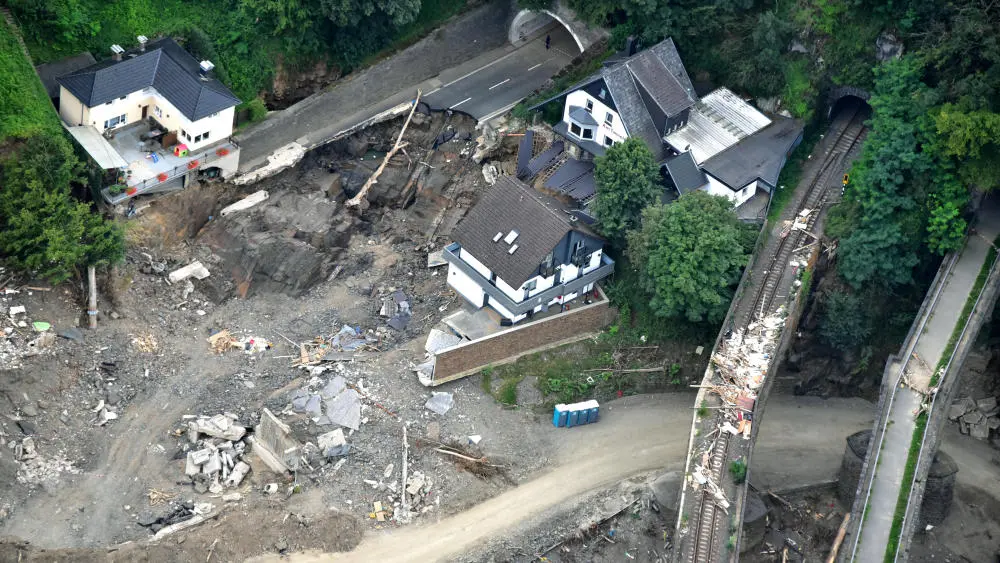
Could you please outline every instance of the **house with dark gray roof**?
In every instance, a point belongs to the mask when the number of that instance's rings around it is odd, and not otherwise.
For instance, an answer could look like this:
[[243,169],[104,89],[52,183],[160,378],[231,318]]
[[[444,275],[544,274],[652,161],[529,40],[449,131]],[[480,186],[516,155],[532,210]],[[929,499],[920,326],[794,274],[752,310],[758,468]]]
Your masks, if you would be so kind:
[[552,130],[570,142],[577,156],[585,159],[595,156],[602,156],[608,147],[629,137],[640,137],[653,152],[658,162],[665,156],[662,136],[685,125],[690,108],[697,102],[697,96],[673,42],[669,38],[653,46],[604,67],[594,74],[556,97],[565,99],[563,118]]
[[453,232],[454,242],[443,250],[444,258],[449,262],[448,284],[475,308],[490,307],[509,322],[514,323],[554,307],[563,308],[565,304],[594,290],[594,284],[613,273],[614,262],[603,253],[604,241],[570,213],[561,202],[543,196],[514,177],[502,176],[483,196]]
[[67,129],[101,168],[116,171],[104,199],[111,203],[120,203],[136,195],[183,187],[192,175],[207,167],[218,169],[224,177],[237,170],[239,150],[231,141],[236,106],[242,102],[224,85],[210,74],[214,66],[210,61],[198,61],[170,37],[151,42],[140,35],[138,47],[128,51],[117,45],[112,46],[112,58],[58,75],[59,113]]

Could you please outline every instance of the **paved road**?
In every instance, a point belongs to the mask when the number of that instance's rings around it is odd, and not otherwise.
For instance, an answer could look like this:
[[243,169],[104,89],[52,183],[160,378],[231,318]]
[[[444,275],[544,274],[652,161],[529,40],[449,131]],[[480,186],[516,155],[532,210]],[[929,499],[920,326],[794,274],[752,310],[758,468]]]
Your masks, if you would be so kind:
[[[527,531],[554,515],[559,509],[573,506],[582,494],[606,488],[622,480],[644,472],[682,470],[689,436],[686,432],[693,395],[686,393],[632,397],[608,403],[598,424],[567,430],[557,430],[542,422],[537,430],[544,432],[562,432],[564,437],[551,470],[534,479],[463,512],[430,524],[425,520],[401,529],[369,533],[354,552],[333,555],[317,553],[298,554],[285,559],[274,556],[261,557],[254,561],[295,561],[300,563],[319,561],[365,561],[424,562],[449,560],[490,538]],[[754,475],[770,481],[802,483],[813,480],[821,482],[830,478],[840,464],[847,436],[871,425],[872,404],[859,399],[833,399],[824,401],[813,398],[777,396],[769,405],[767,420],[758,440],[762,453],[754,460],[765,459],[786,451],[788,443],[795,443],[804,454],[795,463],[756,467]]]
[[437,79],[442,81],[442,86],[427,93],[425,100],[434,109],[456,109],[469,114],[479,120],[488,119],[507,110],[536,89],[570,62],[578,51],[575,43],[567,31],[558,24],[554,24],[546,32],[551,39],[550,48],[546,49],[545,41],[546,35],[542,34],[517,49],[492,60],[476,61],[485,63],[470,72],[453,79],[444,73]]
[[[890,534],[915,425],[914,413],[919,406],[922,395],[908,387],[897,389],[887,418],[888,424],[885,433],[864,522],[855,555],[855,561],[879,561],[883,559]],[[929,373],[939,362],[945,347],[952,334],[972,288],[986,258],[991,242],[1000,230],[1000,208],[989,200],[978,216],[977,229],[981,236],[970,237],[943,288],[916,343],[914,357],[908,370]]]
[[492,2],[466,15],[412,47],[370,68],[340,81],[331,88],[308,98],[282,111],[273,113],[264,121],[250,127],[236,136],[241,148],[240,175],[261,167],[275,151],[292,143],[310,149],[380,113],[413,99],[418,89],[428,95],[427,102],[441,108],[453,107],[479,118],[492,116],[502,112],[541,85],[573,58],[577,51],[571,36],[560,26],[547,31],[552,37],[551,49],[545,49],[545,34],[516,48],[506,42],[506,14],[498,5],[509,6],[508,2]]

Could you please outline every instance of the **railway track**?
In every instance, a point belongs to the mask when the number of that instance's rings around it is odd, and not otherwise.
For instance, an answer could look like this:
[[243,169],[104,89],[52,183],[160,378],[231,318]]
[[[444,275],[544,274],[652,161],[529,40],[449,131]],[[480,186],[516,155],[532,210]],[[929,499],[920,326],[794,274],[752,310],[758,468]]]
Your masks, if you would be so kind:
[[[805,229],[790,230],[782,233],[776,252],[767,267],[764,281],[759,287],[753,304],[740,327],[745,330],[753,320],[763,318],[770,313],[781,280],[785,273],[785,267],[789,262],[793,253],[806,243],[806,237],[812,237],[812,229],[819,214],[814,211],[807,216]],[[840,134],[826,160],[808,188],[807,194],[795,212],[796,216],[804,210],[815,210],[823,204],[830,188],[840,184],[836,181],[839,177],[843,162],[856,147],[864,132],[864,116],[857,109]]]
[[[822,205],[831,187],[840,186],[837,180],[844,161],[856,148],[865,131],[864,122],[865,116],[857,107],[854,112],[842,127],[836,128],[838,137],[795,212],[795,217],[805,209],[815,210]],[[767,266],[764,281],[759,285],[752,306],[738,327],[745,330],[755,318],[762,318],[771,312],[786,267],[793,253],[802,246],[803,240],[812,229],[819,214],[814,212],[808,215],[804,229],[791,230],[782,234],[776,250]],[[720,562],[722,545],[720,534],[727,533],[726,513],[707,490],[702,490],[699,497],[694,526],[693,548],[689,559],[691,563]],[[728,459],[730,434],[722,431],[712,447],[710,462],[711,477],[715,483],[721,483]]]

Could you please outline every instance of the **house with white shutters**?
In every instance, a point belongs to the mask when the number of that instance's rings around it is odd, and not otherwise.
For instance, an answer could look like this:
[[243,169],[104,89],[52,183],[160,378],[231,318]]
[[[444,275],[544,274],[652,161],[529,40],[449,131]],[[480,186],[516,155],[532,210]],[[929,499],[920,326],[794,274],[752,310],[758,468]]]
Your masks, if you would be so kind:
[[491,307],[508,323],[515,323],[555,307],[560,309],[595,289],[595,283],[613,273],[614,263],[603,251],[604,240],[566,211],[562,204],[535,191],[513,177],[503,176],[484,194],[453,232],[453,243],[444,249],[444,258],[449,262],[448,284],[474,308]]
[[57,77],[59,113],[66,128],[99,167],[107,171],[105,200],[117,204],[137,195],[183,188],[189,180],[206,170],[224,177],[234,173],[238,165],[239,148],[231,141],[235,108],[241,102],[227,87],[211,75],[214,65],[209,61],[198,61],[171,38],[150,42],[140,35],[138,48],[128,51],[114,44],[111,58]]

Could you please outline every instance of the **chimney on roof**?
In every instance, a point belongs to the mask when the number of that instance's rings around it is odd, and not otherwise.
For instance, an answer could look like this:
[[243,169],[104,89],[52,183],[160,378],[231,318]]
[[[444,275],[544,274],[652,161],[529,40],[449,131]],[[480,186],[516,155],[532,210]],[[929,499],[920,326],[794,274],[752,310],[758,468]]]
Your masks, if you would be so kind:
[[202,60],[199,65],[199,73],[201,80],[209,81],[210,75],[210,71],[214,68],[214,64],[207,60]]
[[138,35],[137,38],[140,48],[140,52],[145,52],[146,50],[146,45],[148,41],[147,37],[143,35]]
[[119,44],[114,44],[110,47],[113,54],[113,61],[121,61],[124,50]]
[[634,36],[628,36],[626,39],[625,48],[627,56],[631,56],[636,54],[639,49],[639,39]]

